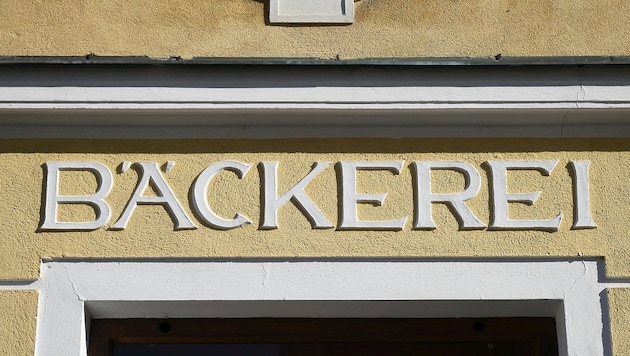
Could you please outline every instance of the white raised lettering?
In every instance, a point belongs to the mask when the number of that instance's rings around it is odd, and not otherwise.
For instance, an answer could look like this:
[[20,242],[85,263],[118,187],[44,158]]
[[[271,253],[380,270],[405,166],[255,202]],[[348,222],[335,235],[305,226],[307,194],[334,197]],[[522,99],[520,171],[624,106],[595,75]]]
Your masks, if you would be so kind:
[[[45,163],[44,167],[46,172],[45,204],[43,222],[40,229],[45,231],[64,230],[78,230],[82,231],[99,229],[105,225],[111,216],[111,212],[107,203],[103,200],[110,192],[113,185],[113,178],[109,169],[105,166],[96,162],[68,162],[50,161]],[[88,171],[95,175],[98,185],[95,193],[91,195],[81,196],[59,196],[59,173],[62,171]],[[59,204],[81,204],[88,205],[94,209],[96,217],[93,221],[83,222],[57,222],[57,210]]]
[[[415,174],[415,204],[414,229],[421,229],[432,230],[436,228],[435,224],[432,218],[432,203],[443,203],[449,206],[458,221],[461,230],[483,229],[486,227],[468,208],[465,203],[477,195],[480,189],[481,183],[481,179],[477,170],[471,165],[465,162],[447,161],[420,161],[411,163]],[[462,174],[465,179],[465,187],[463,191],[457,193],[441,194],[433,194],[431,190],[431,170],[453,170]]]
[[330,162],[316,162],[310,172],[294,186],[281,196],[277,196],[277,169],[279,162],[275,161],[260,163],[263,173],[262,177],[264,189],[263,201],[264,209],[262,222],[260,226],[261,229],[277,229],[277,210],[290,200],[302,211],[309,220],[313,228],[319,229],[332,228],[333,226],[327,219],[306,193],[304,189],[315,177],[329,166]]
[[490,166],[491,190],[491,194],[492,210],[490,228],[498,230],[528,230],[557,231],[562,218],[562,213],[548,220],[513,220],[508,218],[508,203],[513,202],[523,203],[529,205],[533,205],[541,193],[540,191],[528,193],[507,193],[507,170],[535,170],[540,172],[543,176],[548,176],[559,160],[539,160],[517,161],[496,161],[490,160],[486,162]]
[[363,221],[359,220],[357,210],[357,204],[362,203],[366,203],[381,206],[386,197],[387,193],[377,194],[357,194],[356,189],[356,172],[359,170],[388,170],[398,175],[404,162],[400,161],[351,162],[340,162],[342,183],[341,181],[342,208],[340,214],[339,230],[402,230],[407,221],[406,217],[395,220],[385,221]]
[[590,161],[571,161],[569,164],[573,174],[573,189],[574,211],[574,217],[572,229],[588,229],[597,227],[591,215],[590,202],[590,196],[588,172]]
[[214,178],[214,176],[223,170],[228,170],[234,172],[240,180],[246,175],[251,165],[235,161],[221,161],[211,165],[202,171],[193,184],[192,199],[192,206],[195,211],[203,221],[214,228],[226,230],[242,226],[251,223],[249,219],[237,213],[233,219],[225,219],[217,215],[210,207],[207,200],[207,192],[210,181]]
[[[119,219],[110,228],[114,230],[121,230],[125,229],[137,205],[141,204],[146,205],[163,205],[174,221],[174,230],[193,229],[197,228],[185,213],[179,202],[159,170],[157,162],[137,162],[130,165],[137,168],[140,176],[136,187],[132,195]],[[151,183],[156,191],[156,196],[142,196]]]

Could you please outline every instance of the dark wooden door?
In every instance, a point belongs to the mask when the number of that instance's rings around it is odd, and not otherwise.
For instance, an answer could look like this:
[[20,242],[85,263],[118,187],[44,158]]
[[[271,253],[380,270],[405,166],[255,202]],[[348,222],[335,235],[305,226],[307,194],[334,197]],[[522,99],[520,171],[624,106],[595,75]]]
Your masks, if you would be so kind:
[[264,318],[260,319],[109,319],[92,321],[89,356],[230,356],[253,355],[265,356],[358,355],[398,356],[415,355],[471,356],[475,355],[546,356],[558,355],[555,321],[551,318],[412,319],[289,319]]

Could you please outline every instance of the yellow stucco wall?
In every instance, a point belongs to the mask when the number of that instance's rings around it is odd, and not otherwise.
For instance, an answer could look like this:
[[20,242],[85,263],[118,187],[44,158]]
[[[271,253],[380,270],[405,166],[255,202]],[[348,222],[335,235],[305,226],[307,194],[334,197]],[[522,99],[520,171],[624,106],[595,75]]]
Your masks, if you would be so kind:
[[37,313],[37,301],[38,295],[37,291],[31,290],[0,290],[0,354],[4,355],[25,356],[33,355],[34,351]]
[[[630,177],[630,139],[345,139],[274,140],[0,140],[0,242],[0,279],[38,279],[41,259],[49,257],[244,257],[351,256],[605,256],[608,277],[630,277],[627,216],[630,212],[630,192],[627,188]],[[510,171],[508,189],[512,192],[544,191],[534,207],[510,205],[510,217],[526,219],[548,219],[562,211],[564,218],[558,232],[524,231],[459,231],[456,221],[445,206],[434,205],[433,216],[438,229],[431,231],[412,230],[413,194],[409,163],[421,160],[453,160],[469,162],[476,167],[482,178],[481,192],[467,204],[483,223],[489,222],[488,176],[483,164],[486,160],[559,159],[558,163],[548,178],[533,171]],[[357,190],[361,193],[389,193],[382,207],[363,205],[358,209],[361,219],[387,220],[407,216],[410,220],[402,231],[339,231],[335,229],[313,230],[304,215],[290,203],[279,211],[279,229],[259,231],[260,201],[260,174],[255,165],[261,161],[279,161],[279,190],[284,191],[304,176],[315,161],[374,161],[378,160],[405,160],[400,176],[385,171],[359,172]],[[114,188],[106,200],[112,208],[112,217],[104,229],[86,232],[39,232],[44,178],[43,164],[48,161],[95,161],[106,165],[114,174]],[[199,229],[174,232],[172,220],[163,208],[158,206],[138,206],[126,230],[114,231],[106,229],[119,217],[137,182],[135,170],[119,173],[118,168],[123,161],[175,162],[173,170],[163,174],[185,209]],[[209,197],[216,212],[228,218],[239,212],[254,221],[252,225],[226,231],[215,230],[203,225],[191,211],[188,196],[193,179],[212,162],[229,159],[249,163],[254,166],[242,181],[231,173],[222,173],[211,183]],[[37,291],[0,291],[1,354],[32,355],[36,320]],[[570,160],[590,160],[590,190],[593,218],[598,225],[597,229],[571,230],[573,215],[572,182],[567,165]],[[307,186],[307,192],[332,223],[337,225],[338,203],[336,169],[329,167]],[[630,303],[628,290],[610,290],[610,316],[615,356],[630,353],[625,327]],[[88,173],[66,172],[61,174],[60,194],[91,194],[96,186],[95,179]],[[434,192],[449,192],[462,190],[463,178],[455,172],[435,172]],[[90,220],[90,209],[74,206],[60,209],[59,220]]]
[[[630,276],[626,217],[630,214],[630,191],[626,188],[629,180],[630,142],[626,139],[566,139],[562,140],[526,139],[471,139],[467,140],[417,139],[362,139],[344,140],[327,139],[323,140],[210,140],[153,141],[25,140],[3,140],[0,144],[0,238],[4,247],[0,252],[0,279],[33,279],[38,278],[40,259],[47,257],[132,257],[346,256],[606,256],[608,276]],[[534,171],[509,171],[508,190],[516,192],[544,191],[533,207],[510,203],[510,217],[516,219],[549,219],[562,212],[564,217],[558,232],[526,231],[459,231],[456,220],[445,206],[434,204],[433,214],[437,229],[432,231],[412,230],[413,206],[412,176],[408,164],[418,160],[456,160],[470,162],[481,173],[482,185],[479,195],[467,204],[485,225],[489,223],[488,179],[482,163],[490,159],[560,159],[549,178]],[[334,229],[312,229],[307,219],[294,205],[288,204],[279,210],[279,229],[260,231],[260,179],[256,164],[261,161],[279,161],[279,190],[283,192],[308,173],[314,162],[405,160],[400,176],[384,171],[358,172],[358,192],[369,193],[389,192],[383,207],[360,204],[359,213],[362,220],[384,220],[410,217],[403,231],[338,231]],[[48,161],[95,161],[106,165],[114,173],[114,188],[106,200],[112,208],[112,217],[105,228],[88,232],[39,232],[44,176],[42,165]],[[125,231],[107,230],[120,215],[137,182],[135,170],[117,174],[117,167],[124,161],[156,161],[161,165],[174,160],[175,166],[165,177],[185,209],[199,227],[195,230],[174,231],[172,219],[161,206],[138,206]],[[253,224],[224,232],[204,226],[191,211],[188,195],[195,177],[210,163],[229,159],[255,165],[243,180],[230,173],[222,173],[210,186],[209,201],[219,215],[230,218],[238,212],[250,218]],[[572,180],[566,165],[572,160],[590,160],[590,186],[592,213],[598,229],[571,230],[573,215]],[[338,195],[335,169],[331,166],[310,183],[306,191],[333,224],[337,225]],[[96,181],[89,173],[67,172],[61,174],[61,195],[91,194],[95,191]],[[463,177],[457,173],[435,172],[434,192],[454,192],[463,189]],[[59,208],[59,221],[90,221],[94,215],[88,207],[72,205]]]
[[630,289],[608,289],[608,297],[610,309],[611,321],[611,330],[614,354],[620,356],[630,354],[630,330],[627,325],[630,321]]
[[94,54],[104,56],[120,56],[143,55],[160,58],[174,56],[189,57],[301,57],[333,59],[388,57],[450,57],[541,56],[630,55],[630,2],[623,0],[533,0],[527,1],[505,0],[455,1],[431,0],[361,0],[355,2],[355,22],[350,26],[271,26],[265,24],[267,0],[221,0],[145,1],[27,0],[19,2],[0,0],[0,55],[61,56]]
[[[0,140],[0,281],[37,279],[42,257],[252,257],[343,256],[604,256],[608,277],[630,277],[630,244],[627,219],[630,214],[630,139],[487,139],[483,140],[395,139],[319,140],[185,140],[137,141],[115,140]],[[138,1],[34,0],[16,1],[0,0],[0,56],[82,56],[92,52],[98,56],[201,57],[289,57],[335,59],[439,57],[597,56],[630,56],[630,1],[620,0],[490,0],[468,1],[421,0],[360,0],[355,2],[355,22],[349,26],[274,26],[266,24],[267,0],[228,0]],[[118,218],[138,179],[133,170],[120,174],[115,171],[122,161],[176,161],[174,169],[164,175],[188,214],[200,228],[190,231],[174,231],[172,221],[162,207],[138,206],[126,231],[112,231],[105,228],[88,232],[40,232],[44,162],[57,160],[95,161],[105,164],[114,174],[114,189],[107,199],[113,210],[107,228]],[[489,223],[488,178],[482,162],[491,159],[560,159],[549,178],[534,172],[510,172],[509,188],[519,192],[544,191],[534,208],[510,204],[512,218],[547,219],[562,211],[564,218],[558,232],[522,231],[458,231],[456,220],[445,206],[434,205],[435,231],[413,231],[410,226],[413,215],[412,185],[409,163],[418,160],[457,160],[472,163],[482,176],[481,194],[467,204],[482,222]],[[383,207],[360,206],[360,218],[382,220],[404,217],[410,218],[402,232],[313,230],[301,212],[290,204],[280,209],[278,230],[257,230],[260,214],[260,178],[256,163],[269,160],[280,161],[280,190],[286,189],[306,174],[314,161],[372,160],[405,160],[400,176],[381,171],[359,173],[359,191],[367,193],[389,192]],[[33,290],[0,290],[0,355],[33,355],[38,293]],[[250,218],[254,224],[226,232],[204,226],[191,211],[188,196],[192,181],[208,164],[230,158],[255,165],[244,179],[238,181],[233,174],[221,174],[211,185],[212,208],[227,218],[238,212]],[[573,214],[571,178],[566,167],[569,160],[589,160],[592,213],[598,229],[570,230]],[[608,290],[614,355],[630,355],[627,326],[630,319],[630,289]],[[307,191],[331,222],[337,224],[338,205],[336,172],[331,166],[308,186]],[[61,194],[90,193],[96,184],[90,175],[70,173],[62,176]],[[435,191],[460,191],[462,182],[457,174],[436,173]],[[90,209],[74,206],[61,209],[60,218],[91,218]]]

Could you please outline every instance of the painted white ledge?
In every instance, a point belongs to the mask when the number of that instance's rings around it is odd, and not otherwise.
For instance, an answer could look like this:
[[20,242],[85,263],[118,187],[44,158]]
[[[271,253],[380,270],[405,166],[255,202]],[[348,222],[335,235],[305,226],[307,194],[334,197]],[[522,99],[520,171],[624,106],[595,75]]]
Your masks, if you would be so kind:
[[56,67],[46,70],[36,67],[7,72],[5,67],[0,69],[0,137],[101,137],[105,138],[184,137],[383,137],[429,137],[434,136],[465,137],[511,136],[520,137],[626,137],[630,135],[630,67],[459,68],[357,67],[205,67],[201,68],[161,67],[137,70],[133,67]]
[[608,331],[603,325],[602,315],[607,315],[605,285],[600,279],[602,263],[595,261],[407,261],[371,262],[367,261],[259,262],[212,261],[182,262],[145,262],[51,261],[43,263],[39,287],[40,293],[36,347],[36,356],[86,356],[86,318],[120,318],[124,317],[159,318],[192,317],[456,317],[547,316],[556,318],[561,355],[603,355],[611,349]]
[[479,108],[493,109],[512,108],[630,108],[630,86],[608,86],[604,88],[596,86],[563,85],[527,86],[481,86],[463,87],[408,85],[381,87],[375,83],[367,87],[337,87],[333,85],[322,87],[264,87],[238,88],[220,87],[216,88],[128,87],[0,87],[0,109],[44,109],[48,108],[77,109],[270,109],[361,109],[386,109]]

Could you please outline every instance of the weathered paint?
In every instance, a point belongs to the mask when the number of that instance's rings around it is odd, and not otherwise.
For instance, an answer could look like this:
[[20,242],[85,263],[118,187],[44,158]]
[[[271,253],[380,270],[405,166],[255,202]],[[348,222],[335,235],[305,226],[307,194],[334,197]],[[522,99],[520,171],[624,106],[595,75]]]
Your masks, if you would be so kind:
[[362,0],[355,2],[354,24],[338,26],[271,26],[266,24],[266,2],[259,0],[219,0],[213,1],[189,0],[176,2],[161,0],[152,1],[150,6],[141,1],[85,1],[77,0],[45,1],[37,0],[21,1],[19,7],[9,0],[1,0],[0,5],[0,55],[62,56],[94,54],[104,56],[196,57],[302,57],[331,59],[421,57],[480,57],[491,58],[497,56],[609,56],[630,54],[630,37],[624,35],[630,32],[630,3],[622,0],[535,0],[527,1],[505,0],[455,1],[430,0]]

